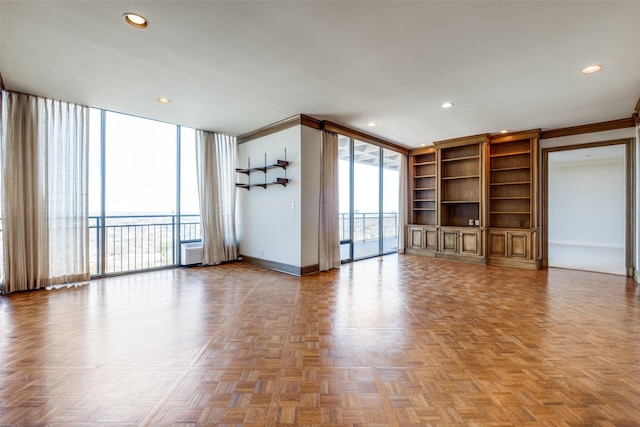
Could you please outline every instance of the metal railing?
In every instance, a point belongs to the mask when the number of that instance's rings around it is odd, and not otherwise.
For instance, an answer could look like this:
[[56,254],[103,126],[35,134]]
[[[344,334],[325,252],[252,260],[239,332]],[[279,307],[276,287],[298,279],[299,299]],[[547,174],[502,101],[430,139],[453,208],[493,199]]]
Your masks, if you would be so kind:
[[[118,215],[105,217],[105,271],[100,274],[109,274],[177,265],[176,230],[178,226],[177,215],[168,215]],[[378,240],[380,235],[380,224],[382,224],[382,239],[397,237],[398,229],[398,214],[393,212],[382,214],[382,222],[378,213],[355,213],[353,220],[353,243],[366,242]],[[91,275],[99,274],[99,261],[102,218],[98,216],[89,216],[90,261]],[[180,241],[195,241],[201,238],[200,215],[180,215]],[[346,213],[341,213],[339,219],[340,240],[347,240],[350,236],[350,216]],[[0,258],[2,255],[2,221],[0,217]],[[3,277],[3,265],[0,261],[0,278]]]
[[[378,240],[381,234],[383,239],[397,237],[398,229],[398,215],[395,211],[388,213],[382,213],[382,233],[380,233],[380,215],[377,213],[353,213],[353,241],[354,243]],[[340,213],[339,223],[340,241],[349,240],[351,236],[350,229],[350,213]]]
[[[105,268],[103,274],[108,274],[177,265],[176,252],[176,229],[178,225],[177,215],[118,215],[105,217]],[[102,218],[97,216],[89,216],[90,250],[90,266],[92,275],[98,274],[99,270],[100,238],[102,225]],[[180,241],[187,241],[199,240],[201,236],[200,231],[200,215],[180,215]]]

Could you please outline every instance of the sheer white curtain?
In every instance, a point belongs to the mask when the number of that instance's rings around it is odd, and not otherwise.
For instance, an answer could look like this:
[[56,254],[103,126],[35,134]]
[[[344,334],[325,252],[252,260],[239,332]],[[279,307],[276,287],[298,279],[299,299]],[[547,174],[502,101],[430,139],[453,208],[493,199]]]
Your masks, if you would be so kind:
[[2,202],[4,265],[4,293],[35,289],[51,285],[89,280],[90,275],[89,262],[88,215],[88,107],[18,93],[2,92],[2,130],[0,140],[0,154],[2,181]]
[[400,169],[399,174],[399,194],[400,198],[399,203],[398,214],[399,220],[397,233],[398,235],[398,253],[402,254],[405,253],[405,237],[406,227],[409,221],[408,196],[408,177],[407,173],[408,163],[408,159],[406,155],[401,155]]
[[334,268],[340,267],[340,247],[339,224],[339,197],[338,174],[338,134],[328,131],[322,131],[321,161],[319,229],[319,267],[320,271],[324,271]]
[[207,266],[238,259],[238,252],[235,225],[235,209],[236,201],[235,172],[237,153],[237,146],[235,137],[204,131],[196,130],[196,155],[203,247],[203,254],[202,263]]

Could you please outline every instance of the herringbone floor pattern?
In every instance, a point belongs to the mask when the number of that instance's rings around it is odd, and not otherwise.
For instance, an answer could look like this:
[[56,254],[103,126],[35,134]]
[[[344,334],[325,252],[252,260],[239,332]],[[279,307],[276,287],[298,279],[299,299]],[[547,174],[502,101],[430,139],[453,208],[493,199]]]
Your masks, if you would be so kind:
[[0,425],[122,426],[127,425],[361,426],[640,426],[640,290],[630,279],[618,276],[553,269],[537,271],[470,265],[412,256],[388,256],[343,266],[340,270],[298,278],[237,263],[208,268],[175,269],[100,280],[83,287],[18,294],[0,298]]

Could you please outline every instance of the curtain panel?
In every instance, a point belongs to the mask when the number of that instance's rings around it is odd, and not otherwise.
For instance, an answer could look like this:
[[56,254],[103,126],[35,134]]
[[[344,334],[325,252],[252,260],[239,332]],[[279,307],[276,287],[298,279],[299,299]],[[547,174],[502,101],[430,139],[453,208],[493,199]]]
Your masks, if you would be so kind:
[[235,210],[236,202],[235,171],[237,155],[237,145],[235,137],[205,131],[197,130],[196,135],[196,156],[203,248],[202,265],[215,265],[227,261],[237,260],[238,256],[238,248],[235,227]]
[[319,230],[319,270],[323,271],[340,267],[339,205],[338,166],[338,158],[339,146],[337,133],[322,130],[321,160]]
[[88,210],[88,107],[18,93],[2,92],[2,126],[0,136],[0,147],[4,264],[3,293],[36,289],[52,285],[88,280],[90,276],[89,258]]
[[408,195],[409,195],[408,182],[408,159],[406,155],[401,155],[400,169],[399,174],[399,192],[400,198],[399,202],[398,215],[399,220],[397,232],[398,238],[398,254],[405,254],[405,234],[406,228],[409,222]]

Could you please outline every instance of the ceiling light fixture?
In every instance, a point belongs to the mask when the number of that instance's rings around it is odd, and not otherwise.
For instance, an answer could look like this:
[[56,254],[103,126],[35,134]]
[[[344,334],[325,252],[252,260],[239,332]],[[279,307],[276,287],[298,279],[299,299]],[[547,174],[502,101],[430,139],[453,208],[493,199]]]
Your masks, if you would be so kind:
[[453,107],[453,103],[449,102],[446,102],[442,104],[442,108],[447,109]]
[[369,122],[368,125],[370,127],[375,127],[376,125],[376,123],[374,122]]
[[427,145],[424,143],[419,145],[422,147],[425,147]]
[[158,98],[157,97],[157,102],[163,104],[170,104],[171,102],[172,101],[166,98],[160,98],[162,97]]
[[599,71],[603,68],[602,65],[592,65],[585,68],[580,72],[583,74],[591,74],[595,73]]
[[508,129],[503,129],[499,131],[501,132],[499,133],[504,134],[509,132]]
[[146,29],[149,25],[149,21],[141,15],[134,13],[125,13],[123,16],[124,20],[130,25],[136,28],[142,29]]

